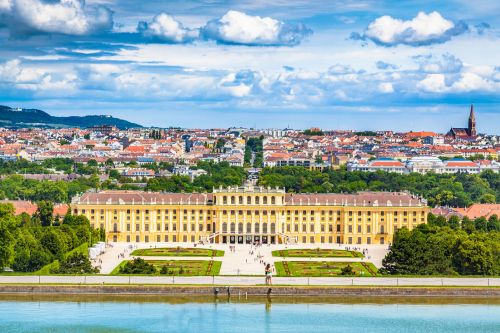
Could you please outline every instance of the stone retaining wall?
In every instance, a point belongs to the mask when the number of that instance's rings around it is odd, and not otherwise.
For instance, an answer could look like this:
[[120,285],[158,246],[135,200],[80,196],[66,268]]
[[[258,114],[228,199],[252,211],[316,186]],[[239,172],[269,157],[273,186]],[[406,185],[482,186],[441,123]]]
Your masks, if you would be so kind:
[[124,286],[101,285],[97,286],[81,285],[76,286],[36,285],[1,285],[0,293],[9,294],[111,294],[162,295],[194,295],[205,296],[217,294],[221,296],[234,295],[264,296],[269,294],[273,296],[372,296],[449,297],[487,297],[500,298],[500,288],[493,287],[489,288],[479,287],[475,288],[457,287],[437,287],[433,288],[419,287],[320,287],[274,286],[270,288],[265,286],[236,286],[232,287],[220,286],[152,286],[148,285]]

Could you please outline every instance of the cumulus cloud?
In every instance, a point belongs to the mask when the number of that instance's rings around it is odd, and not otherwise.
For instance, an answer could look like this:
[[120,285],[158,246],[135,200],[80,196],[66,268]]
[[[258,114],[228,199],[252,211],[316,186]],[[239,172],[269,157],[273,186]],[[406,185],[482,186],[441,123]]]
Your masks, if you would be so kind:
[[463,64],[461,60],[453,55],[448,53],[444,53],[439,59],[432,55],[423,55],[412,57],[419,65],[419,69],[423,72],[428,73],[456,73],[460,72],[463,67]]
[[398,66],[393,64],[382,61],[377,61],[376,63],[376,67],[381,70],[385,70],[389,69],[390,70],[394,70],[398,68]]
[[12,8],[12,0],[0,0],[0,14],[5,12],[9,12]]
[[386,15],[378,18],[369,24],[367,28],[363,34],[355,33],[351,34],[352,39],[370,40],[379,45],[388,46],[395,46],[401,44],[416,46],[433,44],[446,42],[453,37],[467,32],[469,28],[465,22],[461,21],[455,23],[442,17],[439,12],[434,11],[428,14],[424,12],[419,12],[417,16],[410,20],[402,20]]
[[138,25],[137,30],[145,36],[150,37],[157,38],[164,41],[175,43],[183,43],[191,41],[199,36],[199,31],[190,29],[183,26],[183,24],[175,19],[171,16],[165,13],[161,13],[156,16],[149,22],[141,21]]
[[270,17],[251,16],[242,12],[230,10],[221,18],[209,21],[201,30],[204,37],[222,43],[231,44],[256,45],[293,46],[299,44],[308,36],[313,32],[310,29],[301,24],[294,25],[285,23]]
[[0,12],[3,12],[6,24],[9,28],[12,34],[47,33],[52,33],[74,35],[85,35],[111,29],[113,25],[113,12],[106,7],[102,6],[87,6],[84,0],[57,0],[53,1],[31,0],[0,0]]
[[14,89],[27,90],[42,94],[55,92],[65,94],[66,94],[75,90],[77,77],[73,72],[51,72],[40,68],[26,67],[19,59],[14,59],[0,65],[0,86],[4,89]]
[[378,87],[379,87],[379,91],[383,93],[393,93],[394,91],[393,84],[389,82],[382,82],[384,83],[380,83]]

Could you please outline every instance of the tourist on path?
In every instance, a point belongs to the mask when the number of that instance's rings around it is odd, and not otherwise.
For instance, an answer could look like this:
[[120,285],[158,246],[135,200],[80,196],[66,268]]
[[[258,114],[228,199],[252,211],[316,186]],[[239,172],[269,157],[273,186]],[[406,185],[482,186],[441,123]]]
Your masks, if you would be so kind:
[[272,271],[270,263],[265,266],[265,279],[266,285],[272,285]]

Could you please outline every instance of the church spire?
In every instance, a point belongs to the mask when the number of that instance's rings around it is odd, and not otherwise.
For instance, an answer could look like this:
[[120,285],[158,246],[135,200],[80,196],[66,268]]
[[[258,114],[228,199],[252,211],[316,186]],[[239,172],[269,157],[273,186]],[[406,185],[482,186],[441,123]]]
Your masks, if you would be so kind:
[[468,131],[469,136],[476,136],[476,122],[475,117],[473,104],[471,104],[470,111],[469,119],[468,124]]

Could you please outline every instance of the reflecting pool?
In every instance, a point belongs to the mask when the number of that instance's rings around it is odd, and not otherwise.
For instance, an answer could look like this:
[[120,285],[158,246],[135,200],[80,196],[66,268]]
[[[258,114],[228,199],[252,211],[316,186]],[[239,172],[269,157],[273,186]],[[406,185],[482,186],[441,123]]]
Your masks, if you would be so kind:
[[324,333],[412,332],[500,332],[500,304],[499,300],[445,299],[366,299],[268,298],[243,299],[237,297],[227,298],[143,297],[50,296],[14,296],[2,295],[0,299],[0,332],[192,332],[201,333],[224,332],[301,332]]

